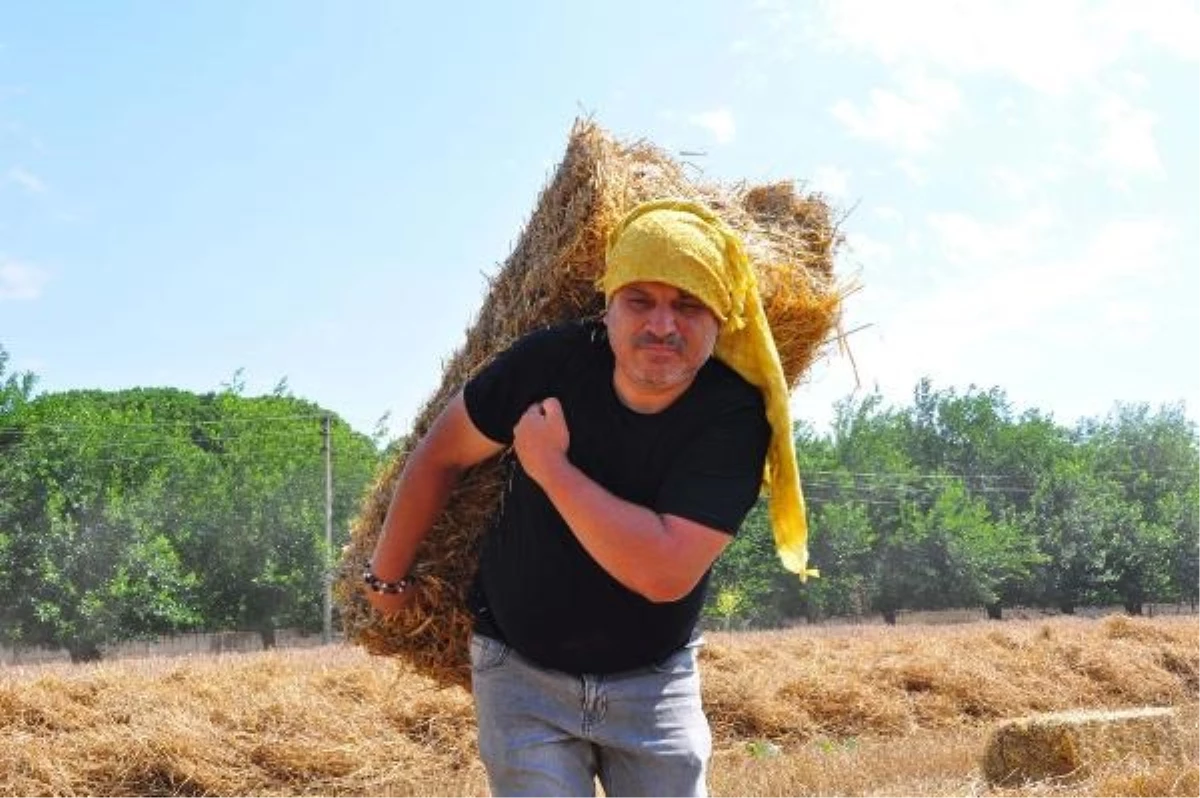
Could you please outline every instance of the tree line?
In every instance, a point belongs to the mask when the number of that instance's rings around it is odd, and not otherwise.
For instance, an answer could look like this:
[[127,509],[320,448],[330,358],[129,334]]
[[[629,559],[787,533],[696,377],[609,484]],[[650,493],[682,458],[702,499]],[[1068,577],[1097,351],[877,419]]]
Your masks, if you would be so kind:
[[[7,372],[7,354],[0,346],[0,644],[67,648],[74,660],[95,659],[105,644],[181,631],[258,630],[267,646],[276,627],[320,630],[325,579],[370,483],[401,442],[358,433],[336,415],[290,393],[284,380],[267,396],[247,397],[239,374],[218,390],[200,394],[167,387],[37,393],[35,374]],[[878,394],[839,402],[830,432],[820,435],[801,422],[794,430],[810,520],[810,551],[821,576],[802,585],[778,564],[763,501],[755,508],[713,571],[706,613],[717,624],[749,626],[877,612],[893,622],[898,611],[985,605],[998,618],[1006,606],[1047,606],[1070,612],[1079,606],[1120,603],[1136,614],[1146,602],[1196,601],[1199,460],[1196,429],[1180,407],[1117,406],[1109,417],[1064,427],[1035,410],[1016,415],[1001,390],[937,390],[923,380],[908,407],[888,407]],[[323,423],[331,419],[333,550],[325,542],[325,468]]]
[[139,388],[116,391],[80,390],[34,395],[34,374],[5,374],[6,354],[0,347],[0,641],[11,646],[65,647],[75,661],[99,658],[101,644],[191,630],[259,630],[268,646],[277,627],[322,629],[324,584],[334,555],[325,542],[325,418],[330,418],[334,549],[345,543],[349,524],[382,456],[378,440],[356,432],[336,415],[291,394],[283,380],[269,396],[246,397],[240,373],[218,391],[200,394],[169,388]]
[[713,571],[707,614],[727,625],[770,625],[789,619],[880,613],[891,624],[899,611],[983,606],[992,618],[1002,618],[1004,607],[1042,607],[1072,614],[1077,607],[1120,605],[1135,615],[1149,602],[1187,602],[1194,608],[1198,599],[1200,476],[1197,430],[1180,405],[1117,404],[1108,416],[1064,426],[1034,409],[1017,414],[1001,389],[936,390],[927,378],[916,385],[911,406],[887,407],[878,393],[839,402],[830,434],[820,435],[798,424],[796,442],[810,525],[810,555],[822,575],[801,587],[777,566],[764,504],[757,506]]

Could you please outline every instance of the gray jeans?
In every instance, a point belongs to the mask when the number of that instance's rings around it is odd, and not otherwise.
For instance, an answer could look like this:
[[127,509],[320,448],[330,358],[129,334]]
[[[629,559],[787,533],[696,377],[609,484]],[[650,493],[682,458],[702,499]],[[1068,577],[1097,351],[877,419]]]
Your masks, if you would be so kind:
[[480,753],[487,770],[491,792],[496,796],[537,795],[578,796],[595,794],[594,778],[598,778],[607,796],[706,796],[706,769],[711,750],[711,732],[702,708],[695,647],[687,647],[654,667],[607,676],[591,675],[576,676],[539,668],[499,641],[475,634],[470,645]]

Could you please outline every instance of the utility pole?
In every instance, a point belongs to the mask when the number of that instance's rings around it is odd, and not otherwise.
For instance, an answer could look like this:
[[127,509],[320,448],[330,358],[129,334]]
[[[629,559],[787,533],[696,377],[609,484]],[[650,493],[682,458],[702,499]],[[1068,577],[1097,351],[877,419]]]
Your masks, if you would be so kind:
[[332,522],[333,514],[331,420],[329,414],[323,417],[323,447],[325,471],[325,536],[326,550],[324,576],[323,611],[323,643],[327,645],[332,642],[332,602],[333,556]]

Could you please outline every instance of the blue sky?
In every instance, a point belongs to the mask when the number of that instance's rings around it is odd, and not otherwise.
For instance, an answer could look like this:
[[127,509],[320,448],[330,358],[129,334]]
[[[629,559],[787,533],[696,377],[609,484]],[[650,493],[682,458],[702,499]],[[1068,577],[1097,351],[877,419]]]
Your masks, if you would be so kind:
[[35,372],[42,390],[168,385],[197,391],[217,390],[241,368],[248,394],[266,393],[285,377],[293,393],[333,410],[365,433],[387,412],[392,434],[405,433],[486,296],[486,279],[507,256],[563,148],[573,119],[584,113],[621,138],[645,138],[670,152],[694,151],[705,180],[798,180],[847,212],[840,271],[863,285],[845,306],[854,362],[837,354],[815,367],[793,396],[793,413],[823,429],[840,397],[878,388],[891,403],[907,405],[916,382],[927,375],[937,388],[1000,387],[1019,410],[1037,408],[1065,424],[1108,413],[1116,402],[1184,403],[1193,419],[1200,404],[1200,145],[1200,8],[1197,3],[1155,0],[1120,2],[802,2],[582,3],[212,2],[10,3],[0,8],[0,340],[15,369]]

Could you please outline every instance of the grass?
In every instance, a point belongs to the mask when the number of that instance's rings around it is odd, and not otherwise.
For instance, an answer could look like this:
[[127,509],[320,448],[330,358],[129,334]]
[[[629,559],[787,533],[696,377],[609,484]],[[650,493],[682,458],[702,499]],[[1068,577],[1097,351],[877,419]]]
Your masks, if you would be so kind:
[[[1118,616],[1101,620],[1073,619],[901,627],[811,627],[784,632],[712,634],[702,656],[706,701],[716,740],[709,787],[714,795],[1198,795],[1200,648],[1195,618],[1130,619]],[[395,659],[369,656],[355,647],[0,669],[0,795],[486,795],[486,779],[476,756],[472,702],[465,690],[440,688]],[[1187,755],[1181,759],[1144,758],[1116,751],[1081,781],[992,788],[980,776],[979,757],[991,728],[1000,719],[1067,709],[1117,709],[1139,706],[1170,706],[1178,709]]]

